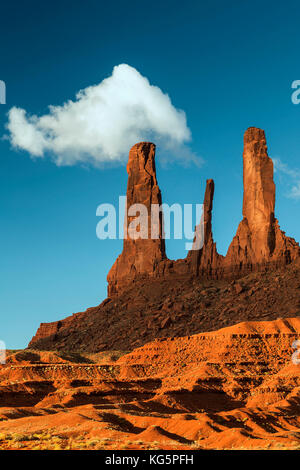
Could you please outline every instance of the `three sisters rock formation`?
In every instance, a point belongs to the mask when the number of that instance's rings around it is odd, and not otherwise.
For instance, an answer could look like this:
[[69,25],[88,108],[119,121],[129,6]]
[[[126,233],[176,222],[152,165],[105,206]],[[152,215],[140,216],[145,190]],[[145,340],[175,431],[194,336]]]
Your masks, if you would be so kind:
[[[117,259],[107,276],[108,284],[108,292],[110,296],[125,289],[132,282],[142,278],[161,277],[167,278],[187,276],[217,279],[224,277],[241,277],[249,272],[288,264],[300,255],[299,246],[294,239],[288,237],[281,231],[275,216],[275,185],[273,179],[273,163],[268,154],[264,130],[252,127],[246,130],[244,137],[243,168],[244,195],[243,204],[243,218],[225,257],[217,253],[212,233],[212,212],[214,189],[214,180],[207,180],[204,201],[204,243],[202,249],[190,251],[185,259],[175,261],[167,260],[163,236],[163,219],[159,218],[158,239],[125,239],[122,253]],[[155,165],[155,146],[151,143],[142,142],[133,146],[129,153],[129,159],[127,167],[128,176],[127,197],[127,206],[141,202],[146,206],[150,215],[151,204],[161,204],[162,199],[156,176]],[[124,227],[128,228],[132,218],[127,215]],[[152,226],[149,220],[148,227]]]
[[[282,231],[275,216],[275,187],[273,179],[273,163],[268,155],[264,130],[252,127],[246,130],[244,137],[243,168],[244,195],[243,202],[243,216],[225,257],[217,253],[212,231],[212,214],[214,190],[214,181],[207,180],[203,208],[202,220],[204,229],[202,248],[188,252],[186,258],[173,261],[166,256],[162,213],[156,220],[156,238],[124,238],[123,250],[108,273],[108,298],[99,305],[56,322],[41,324],[29,347],[40,349],[55,349],[99,351],[107,349],[128,350],[152,340],[161,335],[177,336],[211,330],[243,320],[274,319],[279,315],[285,317],[298,308],[298,298],[295,294],[295,279],[290,281],[292,262],[300,258],[299,244]],[[143,142],[134,145],[130,151],[128,164],[127,209],[134,204],[144,204],[151,219],[151,204],[162,205],[162,199],[156,176],[155,163],[155,144]],[[240,278],[253,284],[250,290],[236,298],[231,283]],[[272,277],[275,270],[280,271],[282,291],[276,288]],[[130,228],[133,217],[127,211],[125,218],[125,232]],[[246,280],[246,276],[254,272],[252,281]],[[269,276],[270,280],[260,278],[264,273]],[[147,230],[152,228],[150,219]],[[216,287],[206,287],[213,283]]]

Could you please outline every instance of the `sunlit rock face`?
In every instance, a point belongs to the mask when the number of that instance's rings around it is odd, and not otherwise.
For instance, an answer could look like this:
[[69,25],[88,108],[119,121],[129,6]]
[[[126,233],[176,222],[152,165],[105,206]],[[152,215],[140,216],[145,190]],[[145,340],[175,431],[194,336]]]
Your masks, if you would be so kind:
[[[113,294],[125,283],[142,275],[153,275],[157,264],[165,258],[165,242],[162,236],[162,213],[158,218],[156,230],[157,234],[157,239],[151,239],[151,204],[162,205],[161,193],[157,181],[155,163],[155,144],[147,142],[142,142],[133,146],[129,153],[129,158],[127,166],[128,179],[127,192],[127,208],[124,226],[125,237],[122,254],[117,259],[110,271],[107,278],[109,285],[109,294]],[[133,231],[138,232],[138,226],[136,230],[131,230],[131,225],[134,221],[135,217],[130,214],[130,208],[135,204],[143,204],[147,210],[148,215],[147,222],[142,230],[146,230],[147,233],[140,235],[144,237],[135,239]]]
[[264,130],[252,127],[246,130],[244,137],[243,168],[244,195],[243,202],[243,219],[239,225],[237,232],[229,248],[224,263],[227,270],[233,269],[242,271],[247,268],[252,270],[256,267],[272,264],[279,264],[289,262],[299,256],[299,247],[297,243],[282,232],[275,217],[275,185],[273,179],[273,163],[267,152],[267,146]]

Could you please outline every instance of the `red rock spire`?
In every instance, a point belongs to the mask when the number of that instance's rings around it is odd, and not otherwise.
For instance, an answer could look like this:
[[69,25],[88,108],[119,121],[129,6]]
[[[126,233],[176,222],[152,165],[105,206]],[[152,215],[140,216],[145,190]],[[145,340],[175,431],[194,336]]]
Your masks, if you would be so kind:
[[[128,208],[134,204],[143,204],[148,210],[148,239],[125,239],[122,253],[118,258],[108,274],[109,295],[121,290],[133,280],[142,277],[160,276],[164,278],[187,276],[208,278],[239,277],[247,272],[263,269],[269,264],[284,265],[300,256],[298,244],[282,232],[274,215],[275,207],[275,185],[273,179],[273,163],[268,155],[264,130],[252,127],[246,130],[244,137],[243,168],[244,195],[243,200],[243,218],[239,225],[237,232],[230,245],[226,257],[218,254],[212,233],[212,211],[214,191],[214,180],[207,180],[204,201],[203,221],[204,225],[204,235],[203,246],[197,250],[191,250],[185,259],[174,261],[166,259],[164,240],[162,236],[162,213],[156,224],[157,239],[151,239],[151,204],[161,204],[161,193],[157,183],[155,167],[155,144],[144,142],[137,144],[130,150],[127,168],[128,176],[127,198]],[[135,217],[127,216],[125,220],[125,228],[127,229]]]
[[252,270],[257,265],[265,265],[269,263],[280,263],[281,261],[293,259],[299,252],[298,244],[283,234],[274,215],[275,209],[275,185],[273,179],[273,163],[267,152],[267,146],[264,130],[253,127],[249,127],[244,134],[243,171],[244,195],[243,200],[243,219],[239,225],[237,232],[228,250],[225,261],[225,265],[234,269],[242,270],[247,267]]
[[[206,182],[206,187],[203,205],[203,211],[201,223],[203,223],[203,246],[198,250],[191,250],[187,256],[187,260],[190,264],[190,273],[196,275],[204,275],[208,277],[212,275],[219,266],[222,258],[222,256],[218,255],[216,249],[216,244],[214,243],[212,231],[212,214],[214,191],[214,183],[213,179],[208,179]],[[196,226],[196,231],[199,229]]]
[[[129,158],[127,166],[128,179],[127,192],[127,209],[136,204],[142,204],[147,208],[148,214],[148,222],[147,227],[148,235],[148,239],[134,239],[130,238],[131,232],[129,229],[128,237],[124,239],[123,251],[116,261],[108,274],[107,278],[109,285],[109,294],[118,290],[119,286],[141,275],[152,275],[158,263],[165,258],[165,242],[162,236],[162,214],[160,213],[157,230],[158,238],[153,240],[151,238],[151,204],[157,204],[161,205],[161,193],[157,183],[155,163],[155,144],[147,142],[142,142],[133,146],[129,153]],[[125,219],[125,232],[135,218],[126,214]]]

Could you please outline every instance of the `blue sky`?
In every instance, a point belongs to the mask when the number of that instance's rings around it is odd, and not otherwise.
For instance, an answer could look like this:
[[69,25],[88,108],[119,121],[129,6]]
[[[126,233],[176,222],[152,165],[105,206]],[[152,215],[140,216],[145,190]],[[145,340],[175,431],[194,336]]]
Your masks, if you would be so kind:
[[[184,111],[192,139],[187,145],[190,151],[203,159],[202,166],[177,160],[174,148],[168,153],[163,147],[157,147],[157,172],[164,203],[202,203],[206,179],[212,177],[215,181],[213,228],[218,250],[224,255],[241,219],[242,199],[242,159],[243,133],[248,126],[262,127],[266,132],[270,157],[280,159],[281,164],[275,175],[277,188],[276,213],[282,229],[300,241],[299,206],[297,186],[299,181],[300,107],[291,103],[291,83],[300,78],[299,61],[300,38],[299,33],[299,2],[243,1],[180,2],[174,1],[116,1],[111,4],[100,1],[63,1],[41,2],[29,0],[25,3],[14,1],[1,5],[1,56],[0,79],[7,83],[7,105],[0,105],[1,136],[7,135],[8,112],[13,107],[25,109],[28,114],[40,116],[48,113],[48,105],[60,105],[75,98],[76,93],[111,76],[114,65],[129,64],[170,97],[173,107]],[[28,151],[15,149],[7,139],[0,140],[0,249],[1,257],[0,286],[1,338],[11,348],[25,347],[41,322],[53,321],[102,302],[106,295],[106,274],[123,247],[120,240],[102,241],[96,238],[96,208],[102,202],[115,204],[120,194],[125,194],[127,177],[124,163],[94,165],[79,162],[68,166],[56,166],[53,155],[45,153],[43,158],[32,158]],[[171,259],[185,256],[184,241],[167,241],[167,253]],[[124,148],[125,156],[130,148]]]

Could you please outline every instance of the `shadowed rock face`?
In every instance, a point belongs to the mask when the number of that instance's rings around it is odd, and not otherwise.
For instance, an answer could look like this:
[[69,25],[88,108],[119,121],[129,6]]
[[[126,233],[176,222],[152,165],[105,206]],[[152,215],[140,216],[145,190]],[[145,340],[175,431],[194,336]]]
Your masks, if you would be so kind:
[[212,227],[212,214],[214,190],[214,181],[210,178],[206,183],[206,187],[203,205],[203,212],[202,216],[203,220],[203,247],[198,250],[191,250],[186,257],[189,264],[189,272],[198,276],[205,275],[212,277],[214,273],[220,265],[221,261],[223,257],[217,253],[216,244],[213,240]]
[[[135,279],[146,276],[164,277],[181,276],[192,276],[207,278],[235,277],[250,271],[263,269],[270,264],[280,265],[288,263],[299,256],[299,247],[297,243],[282,232],[274,215],[275,207],[275,185],[273,179],[273,163],[268,155],[265,134],[263,130],[252,127],[246,130],[244,137],[243,168],[244,195],[243,202],[243,218],[225,257],[218,254],[212,233],[212,213],[214,190],[214,183],[212,179],[207,180],[204,201],[203,215],[204,229],[204,243],[201,249],[190,251],[185,259],[174,261],[166,259],[164,240],[162,238],[162,218],[160,218],[157,230],[158,238],[154,240],[148,239],[124,240],[123,253],[119,256],[108,275],[108,292],[110,296],[119,291]],[[127,169],[128,173],[127,201],[129,208],[132,204],[141,203],[145,205],[150,213],[152,203],[161,204],[161,193],[157,183],[155,168],[155,145],[150,143],[139,143],[130,150]],[[134,217],[126,216],[125,228],[128,228]],[[148,225],[148,235],[151,226],[150,214],[149,216]]]

